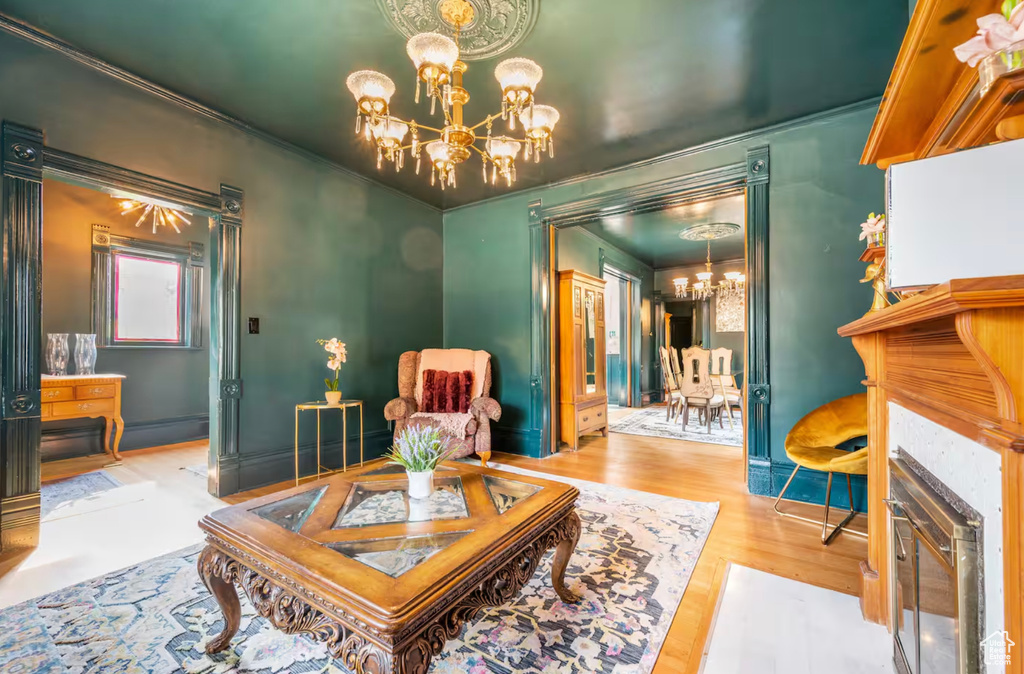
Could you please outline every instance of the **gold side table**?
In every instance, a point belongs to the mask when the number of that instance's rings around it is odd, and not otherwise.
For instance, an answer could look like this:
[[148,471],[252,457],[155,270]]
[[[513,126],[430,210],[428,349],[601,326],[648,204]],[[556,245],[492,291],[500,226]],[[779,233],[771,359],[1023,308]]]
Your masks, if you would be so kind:
[[303,403],[296,405],[295,410],[295,484],[299,485],[299,425],[300,411],[315,410],[317,418],[316,462],[317,468],[317,479],[321,478],[321,472],[326,470],[329,474],[337,471],[323,467],[321,461],[321,410],[340,410],[342,414],[343,428],[342,436],[343,442],[343,471],[347,471],[347,408],[358,407],[359,413],[359,435],[360,467],[364,461],[363,422],[363,400],[342,400],[339,404],[333,405],[322,401]]

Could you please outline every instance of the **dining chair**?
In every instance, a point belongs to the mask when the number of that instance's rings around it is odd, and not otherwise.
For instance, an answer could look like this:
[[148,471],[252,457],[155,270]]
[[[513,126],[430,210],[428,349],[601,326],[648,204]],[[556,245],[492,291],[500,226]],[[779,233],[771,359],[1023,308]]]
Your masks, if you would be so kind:
[[682,375],[680,379],[680,388],[683,398],[683,428],[688,424],[689,408],[692,406],[705,413],[708,434],[710,434],[713,414],[717,411],[720,427],[724,429],[721,413],[725,400],[723,395],[716,393],[710,371],[711,351],[699,347],[692,347],[681,351]]
[[730,423],[730,428],[734,428],[732,409],[735,407],[740,409],[742,414],[742,395],[735,383],[735,379],[731,370],[733,350],[725,347],[720,347],[711,350],[711,358],[710,369],[712,378],[716,383],[719,391],[724,399],[725,407]]
[[666,393],[666,404],[667,408],[666,421],[670,421],[681,409],[684,401],[678,385],[678,378],[674,373],[671,366],[671,360],[668,351],[665,347],[659,347],[664,386]]

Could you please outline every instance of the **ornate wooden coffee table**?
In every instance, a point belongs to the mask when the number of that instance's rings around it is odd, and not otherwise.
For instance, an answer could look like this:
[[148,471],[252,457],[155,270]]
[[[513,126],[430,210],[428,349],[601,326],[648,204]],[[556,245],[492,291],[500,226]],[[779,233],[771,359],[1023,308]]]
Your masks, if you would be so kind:
[[482,607],[501,605],[514,597],[532,577],[544,553],[555,546],[551,583],[562,601],[574,603],[580,599],[564,586],[564,573],[580,534],[580,520],[574,509],[579,490],[562,483],[458,463],[446,463],[435,473],[435,493],[427,500],[409,500],[404,471],[379,463],[214,512],[199,523],[207,534],[207,545],[198,559],[199,573],[222,609],[226,627],[206,648],[211,653],[226,649],[240,624],[240,605],[235,583],[248,595],[257,612],[286,633],[302,633],[325,643],[331,655],[357,674],[426,673],[432,659]]

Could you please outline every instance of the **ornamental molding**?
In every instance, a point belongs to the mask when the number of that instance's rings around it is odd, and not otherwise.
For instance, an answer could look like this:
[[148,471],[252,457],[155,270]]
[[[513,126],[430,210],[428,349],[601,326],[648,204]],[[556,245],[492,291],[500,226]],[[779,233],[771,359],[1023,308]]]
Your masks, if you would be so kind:
[[686,240],[696,241],[715,240],[731,236],[741,231],[742,227],[736,223],[719,222],[715,223],[701,224],[690,226],[679,233],[679,237]]
[[[483,60],[497,56],[518,46],[532,31],[538,15],[540,0],[468,0],[475,11],[474,20],[462,29],[459,38],[460,58],[465,61]],[[442,20],[440,9],[445,0],[376,0],[381,11],[395,30],[408,38],[422,32],[437,32],[447,35],[451,33],[451,26]]]

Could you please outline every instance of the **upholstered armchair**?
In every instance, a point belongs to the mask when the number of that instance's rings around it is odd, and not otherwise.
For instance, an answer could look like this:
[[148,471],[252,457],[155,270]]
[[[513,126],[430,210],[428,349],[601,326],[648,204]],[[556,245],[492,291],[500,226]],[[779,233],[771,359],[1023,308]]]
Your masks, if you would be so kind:
[[400,356],[398,371],[398,386],[399,396],[388,403],[384,412],[386,420],[395,422],[395,437],[409,425],[434,425],[452,439],[455,450],[452,458],[460,458],[476,453],[485,467],[491,453],[490,422],[500,420],[501,408],[497,401],[489,397],[491,385],[490,353],[465,349],[427,349],[420,352],[408,351]]

